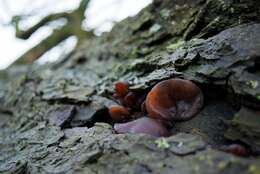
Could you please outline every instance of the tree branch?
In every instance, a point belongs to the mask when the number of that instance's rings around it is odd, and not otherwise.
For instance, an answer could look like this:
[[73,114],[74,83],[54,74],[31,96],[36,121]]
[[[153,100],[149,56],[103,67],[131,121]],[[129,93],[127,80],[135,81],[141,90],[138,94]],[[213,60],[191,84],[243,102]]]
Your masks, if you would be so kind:
[[62,18],[69,18],[70,13],[63,12],[65,13],[61,13],[51,14],[45,17],[40,21],[36,24],[30,28],[26,30],[23,30],[25,31],[19,29],[19,27],[16,28],[16,37],[23,39],[27,39],[37,30],[41,27],[48,23],[48,22],[56,20]]
[[38,44],[34,47],[30,49],[25,53],[17,59],[17,61],[13,63],[13,65],[18,64],[22,64],[31,63],[33,62],[41,56],[47,51],[54,47],[59,43],[63,41],[69,37],[73,35],[69,26],[66,26],[60,29],[54,30],[52,34],[48,37],[43,40]]

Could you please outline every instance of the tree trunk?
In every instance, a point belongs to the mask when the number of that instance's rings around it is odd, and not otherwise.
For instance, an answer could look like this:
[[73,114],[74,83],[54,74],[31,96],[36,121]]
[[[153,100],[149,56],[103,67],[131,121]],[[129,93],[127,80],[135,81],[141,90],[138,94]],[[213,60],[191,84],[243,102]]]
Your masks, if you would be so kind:
[[[0,128],[0,171],[8,173],[112,173],[217,173],[259,173],[260,131],[260,73],[259,69],[260,61],[260,2],[249,0],[185,0],[156,0],[136,16],[125,20],[117,24],[110,33],[104,34],[100,37],[92,38],[81,44],[79,48],[67,57],[50,65],[13,66],[7,70],[0,73],[0,100],[1,104],[0,111],[1,122]],[[113,97],[115,83],[119,81],[127,81],[130,85],[130,92],[146,95],[156,83],[169,78],[181,78],[193,81],[201,90],[204,96],[204,106],[196,116],[190,120],[171,123],[170,129],[171,137],[157,138],[142,134],[116,134],[113,128],[114,123],[110,117],[108,109],[111,105],[117,104]],[[147,114],[139,112],[135,115],[147,116]]]

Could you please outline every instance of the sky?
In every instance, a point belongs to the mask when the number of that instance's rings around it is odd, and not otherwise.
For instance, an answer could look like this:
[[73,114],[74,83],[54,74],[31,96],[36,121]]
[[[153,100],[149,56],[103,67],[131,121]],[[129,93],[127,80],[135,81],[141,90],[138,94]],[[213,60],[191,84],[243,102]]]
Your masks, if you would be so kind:
[[[51,34],[53,27],[49,26],[43,27],[36,32],[27,40],[23,40],[15,38],[15,31],[12,26],[8,25],[13,15],[17,15],[24,14],[30,17],[21,23],[21,28],[25,29],[30,27],[42,18],[50,13],[72,10],[76,8],[81,0],[55,0],[57,1],[49,0],[0,0],[0,69],[6,68],[28,49],[32,47]],[[150,4],[152,0],[91,0],[85,15],[87,20],[84,20],[83,27],[89,29],[95,29],[96,33],[100,34],[105,31],[110,31],[114,23],[124,19],[129,16],[132,16],[138,13],[141,9]],[[38,62],[43,63],[56,60],[63,54],[70,52],[76,44],[76,37],[70,37],[70,38],[41,57]],[[60,21],[61,25],[62,21]]]

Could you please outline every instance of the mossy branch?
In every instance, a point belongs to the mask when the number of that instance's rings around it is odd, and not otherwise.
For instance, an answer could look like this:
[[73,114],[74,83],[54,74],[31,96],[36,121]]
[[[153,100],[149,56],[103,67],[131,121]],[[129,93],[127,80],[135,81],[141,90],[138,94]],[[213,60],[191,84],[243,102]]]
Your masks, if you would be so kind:
[[46,38],[34,47],[29,50],[20,57],[17,60],[14,64],[20,64],[31,63],[36,60],[46,52],[66,39],[70,36],[76,36],[78,40],[78,43],[95,35],[90,31],[83,30],[81,24],[85,17],[84,13],[88,5],[90,0],[82,0],[78,8],[71,12],[66,12],[51,14],[45,17],[33,26],[26,30],[21,30],[19,27],[19,23],[21,20],[21,16],[14,16],[11,23],[15,26],[16,32],[16,37],[23,39],[27,39],[36,31],[40,28],[46,25],[50,22],[63,18],[67,19],[67,24],[63,26],[59,29],[54,30],[50,36]]
[[31,63],[38,59],[41,56],[47,51],[45,50],[49,50],[57,45],[57,43],[59,43],[63,41],[69,37],[73,35],[74,34],[70,32],[70,27],[68,26],[64,27],[63,28],[54,30],[52,34],[48,37],[43,40],[38,44],[32,48],[27,51],[14,62],[13,64],[22,64]]
[[53,21],[59,19],[64,18],[68,19],[70,15],[70,14],[65,12],[63,13],[51,14],[45,17],[40,21],[36,24],[30,28],[26,30],[22,30],[18,27],[17,26],[16,33],[16,37],[23,39],[27,39],[36,31],[40,28],[45,25],[51,21]]

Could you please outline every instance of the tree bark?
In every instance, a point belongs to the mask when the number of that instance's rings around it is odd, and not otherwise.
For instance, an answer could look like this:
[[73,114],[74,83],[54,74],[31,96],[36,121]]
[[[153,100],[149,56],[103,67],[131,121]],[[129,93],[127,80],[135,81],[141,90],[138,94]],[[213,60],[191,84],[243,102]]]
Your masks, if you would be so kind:
[[[70,56],[50,65],[24,65],[14,66],[5,71],[0,73],[0,117],[2,121],[0,125],[0,159],[0,171],[11,173],[112,173],[192,173],[259,173],[260,131],[260,85],[259,61],[260,55],[260,10],[259,1],[209,0],[168,0],[162,1],[156,0],[149,6],[133,17],[116,24],[110,33],[106,33],[99,37],[92,38],[87,42],[82,43]],[[157,138],[142,134],[116,134],[113,128],[114,123],[108,112],[109,106],[119,104],[113,97],[115,83],[119,81],[125,81],[129,83],[131,92],[145,95],[159,82],[171,78],[181,78],[193,81],[201,90],[205,99],[203,108],[193,119],[182,122],[174,122],[170,128],[171,137]],[[133,116],[150,116],[140,111]],[[237,157],[243,153],[243,158]]]

